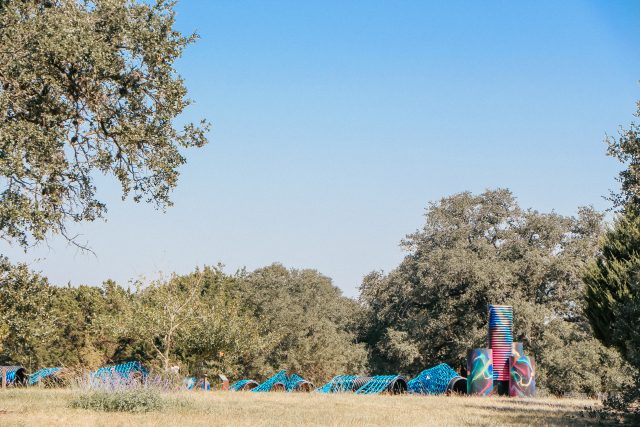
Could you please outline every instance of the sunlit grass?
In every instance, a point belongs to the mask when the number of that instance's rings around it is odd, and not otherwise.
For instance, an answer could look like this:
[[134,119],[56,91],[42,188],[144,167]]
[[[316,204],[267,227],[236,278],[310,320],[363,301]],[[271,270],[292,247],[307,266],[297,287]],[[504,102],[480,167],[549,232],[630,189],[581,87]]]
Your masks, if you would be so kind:
[[165,393],[162,409],[146,413],[107,412],[70,408],[70,402],[77,398],[79,391],[67,390],[28,389],[0,391],[0,425],[23,426],[198,426],[224,425],[243,426],[267,425],[280,426],[309,425],[313,426],[432,425],[472,425],[477,426],[510,425],[575,425],[596,424],[597,420],[588,417],[585,413],[600,406],[596,400],[564,399],[526,399],[459,397],[390,396],[330,395],[312,394],[228,392],[189,392]]

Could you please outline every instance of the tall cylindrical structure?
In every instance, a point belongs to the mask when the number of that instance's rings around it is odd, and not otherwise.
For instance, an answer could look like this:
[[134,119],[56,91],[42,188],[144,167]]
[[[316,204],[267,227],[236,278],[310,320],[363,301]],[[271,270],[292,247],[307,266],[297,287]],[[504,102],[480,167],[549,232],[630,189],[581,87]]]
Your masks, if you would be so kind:
[[535,396],[536,385],[535,384],[535,360],[531,357],[522,355],[518,357],[514,355],[511,359],[509,391],[509,395],[513,397],[531,397]]
[[510,378],[510,359],[512,350],[513,338],[512,334],[513,324],[513,310],[511,306],[493,305],[489,305],[489,332],[488,336],[489,346],[492,349],[494,381],[504,381],[508,382]]
[[488,348],[481,348],[469,351],[467,356],[467,391],[469,395],[477,395],[486,396],[491,394],[493,389],[493,375],[492,350]]

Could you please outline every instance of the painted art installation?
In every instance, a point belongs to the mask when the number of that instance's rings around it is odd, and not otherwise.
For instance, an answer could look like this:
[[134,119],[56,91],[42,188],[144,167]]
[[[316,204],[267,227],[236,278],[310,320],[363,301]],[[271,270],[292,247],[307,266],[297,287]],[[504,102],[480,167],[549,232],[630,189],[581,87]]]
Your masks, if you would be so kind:
[[493,382],[494,376],[493,372],[492,349],[486,348],[480,348],[469,351],[467,359],[467,393],[470,395],[487,396],[491,394],[493,390]]
[[511,359],[510,380],[509,395],[512,397],[531,397],[535,396],[536,387],[535,380],[535,363],[532,357],[522,355],[518,357],[514,355]]

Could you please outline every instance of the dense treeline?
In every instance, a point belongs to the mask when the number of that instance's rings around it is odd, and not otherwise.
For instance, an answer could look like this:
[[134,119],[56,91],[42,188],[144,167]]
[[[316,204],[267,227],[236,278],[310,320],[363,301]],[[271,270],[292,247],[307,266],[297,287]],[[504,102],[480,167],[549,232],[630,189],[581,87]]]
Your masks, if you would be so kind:
[[220,267],[208,267],[185,276],[177,276],[128,289],[107,280],[102,286],[58,287],[50,285],[45,278],[32,272],[24,265],[12,265],[4,258],[0,267],[0,364],[21,364],[32,370],[45,366],[64,366],[91,369],[110,363],[133,359],[140,360],[159,369],[180,366],[183,373],[212,374],[223,372],[232,377],[263,377],[283,368],[302,373],[319,382],[339,372],[363,373],[366,369],[366,351],[364,345],[355,343],[355,320],[360,309],[356,302],[344,297],[328,278],[313,270],[289,270],[276,264],[252,272],[224,273]]
[[[617,138],[607,136],[608,154],[618,160],[624,166],[617,177],[621,185],[619,192],[612,192],[610,199],[619,210],[613,225],[607,232],[601,242],[597,256],[591,261],[585,273],[584,279],[587,285],[586,296],[586,312],[597,338],[606,345],[618,349],[627,362],[635,368],[634,377],[634,385],[625,390],[620,400],[617,396],[607,403],[617,408],[629,410],[635,407],[635,412],[640,412],[640,250],[640,124],[632,122],[626,129],[621,127]],[[635,117],[640,118],[640,101],[638,101]]]
[[276,264],[250,272],[226,273],[220,266],[203,268],[192,273],[125,288],[109,280],[101,286],[55,287],[22,265],[13,266],[5,259],[2,264],[1,295],[0,363],[19,363],[33,369],[43,366],[67,366],[90,368],[134,358],[162,370],[175,366],[194,374],[225,372],[229,377],[263,377],[282,369],[298,372],[319,383],[337,374],[371,372],[413,374],[443,361],[457,368],[464,364],[467,350],[486,345],[487,303],[513,304],[515,312],[515,336],[537,360],[539,384],[553,393],[578,392],[594,394],[627,386],[631,372],[616,350],[604,346],[595,337],[585,311],[583,276],[587,263],[595,258],[604,228],[603,215],[590,208],[582,208],[574,218],[522,209],[508,190],[498,189],[479,194],[460,193],[429,205],[424,226],[401,242],[408,254],[399,266],[388,274],[373,271],[363,279],[358,302],[344,297],[328,278],[314,270],[291,270]]

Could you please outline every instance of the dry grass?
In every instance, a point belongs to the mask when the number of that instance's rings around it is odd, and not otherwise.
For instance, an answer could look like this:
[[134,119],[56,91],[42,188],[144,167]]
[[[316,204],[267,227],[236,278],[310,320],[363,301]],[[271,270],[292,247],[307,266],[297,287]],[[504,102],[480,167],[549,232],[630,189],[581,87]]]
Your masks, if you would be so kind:
[[0,391],[0,426],[201,426],[222,425],[245,426],[287,426],[302,425],[317,426],[462,425],[485,426],[514,425],[596,425],[597,421],[584,415],[585,410],[596,408],[601,404],[593,400],[559,399],[522,399],[455,397],[330,395],[232,392],[184,392],[165,395],[169,402],[165,409],[147,414],[111,413],[69,408],[69,404],[75,392],[69,390],[18,389]]

